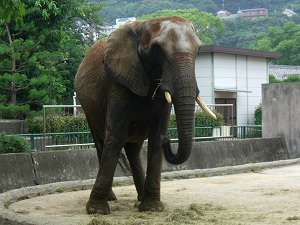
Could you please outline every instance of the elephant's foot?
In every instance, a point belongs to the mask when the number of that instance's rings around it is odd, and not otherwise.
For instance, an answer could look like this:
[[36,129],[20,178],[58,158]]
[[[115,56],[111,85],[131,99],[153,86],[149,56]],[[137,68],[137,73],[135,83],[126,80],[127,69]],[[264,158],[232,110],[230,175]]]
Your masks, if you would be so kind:
[[86,210],[88,214],[99,214],[106,215],[110,214],[110,208],[107,202],[108,201],[99,201],[97,202],[90,199],[87,203],[86,206]]
[[138,201],[141,202],[142,200],[143,195],[142,197],[142,195],[138,195]]
[[116,201],[117,199],[117,198],[114,192],[111,190],[108,196],[108,201]]
[[161,201],[157,201],[143,200],[138,207],[139,211],[142,212],[146,211],[155,212],[162,212],[164,210],[164,206],[162,202]]

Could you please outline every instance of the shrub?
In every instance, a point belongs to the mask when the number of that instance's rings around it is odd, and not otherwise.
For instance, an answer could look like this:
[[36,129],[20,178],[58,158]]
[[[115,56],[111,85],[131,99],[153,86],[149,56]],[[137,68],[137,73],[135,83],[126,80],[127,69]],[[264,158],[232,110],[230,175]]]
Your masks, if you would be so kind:
[[274,75],[270,74],[269,77],[269,83],[282,83],[283,81],[276,78]]
[[262,125],[262,104],[260,103],[255,109],[254,115],[254,119],[255,125]]
[[30,150],[30,145],[23,137],[17,136],[9,136],[7,135],[3,132],[1,132],[0,135],[0,154],[9,153],[14,153],[29,152]]
[[[212,129],[213,127],[222,125],[222,115],[218,113],[214,112],[217,116],[217,120],[215,120],[208,116],[205,112],[201,112],[197,111],[195,114],[195,137],[207,137],[212,136]],[[176,117],[173,113],[171,116],[170,114],[169,133],[169,137],[172,138],[176,138],[178,137],[176,121]]]
[[[46,129],[47,133],[57,133],[72,132],[85,131],[89,130],[85,115],[83,114],[79,114],[75,116],[71,115],[65,115],[67,116],[51,114],[46,117]],[[41,117],[35,117],[33,118],[27,119],[28,125],[29,125],[28,130],[29,133],[43,133],[44,126],[43,123],[43,118]]]
[[292,74],[290,75],[286,78],[282,81],[284,82],[300,82],[300,75],[298,74]]

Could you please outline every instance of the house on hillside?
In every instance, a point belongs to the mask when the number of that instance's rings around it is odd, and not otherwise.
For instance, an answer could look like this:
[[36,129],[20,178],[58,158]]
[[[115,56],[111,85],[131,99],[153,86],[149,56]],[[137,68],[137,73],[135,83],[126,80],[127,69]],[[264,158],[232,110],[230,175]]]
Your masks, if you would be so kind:
[[257,8],[255,9],[249,9],[239,10],[238,12],[238,16],[249,18],[253,19],[263,17],[268,17],[268,9],[262,8]]
[[288,9],[284,9],[282,13],[283,14],[289,17],[296,15],[296,13],[292,10]]
[[200,95],[207,104],[233,104],[233,119],[231,112],[224,116],[225,119],[232,120],[235,125],[241,126],[254,124],[254,113],[255,109],[260,103],[262,99],[262,84],[269,83],[269,76],[268,67],[270,60],[279,58],[280,54],[276,52],[269,52],[221,46],[216,46],[202,46],[196,60],[195,66],[197,83],[200,90]]
[[217,17],[219,17],[223,19],[233,19],[239,16],[239,17],[243,17],[253,19],[263,17],[267,17],[268,15],[268,9],[262,8],[257,8],[255,9],[250,9],[240,10],[236,13],[238,14],[232,14],[224,9],[217,12]]

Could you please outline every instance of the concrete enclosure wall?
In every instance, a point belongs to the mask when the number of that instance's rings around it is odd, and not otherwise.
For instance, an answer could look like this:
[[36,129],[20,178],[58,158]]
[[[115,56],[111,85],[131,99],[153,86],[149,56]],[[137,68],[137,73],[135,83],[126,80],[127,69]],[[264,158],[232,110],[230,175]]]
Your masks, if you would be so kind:
[[28,133],[28,125],[26,121],[22,120],[12,120],[0,119],[0,132],[6,132],[6,134],[24,134]]
[[289,155],[289,158],[296,158],[300,157],[300,82],[295,82],[292,83],[266,84],[262,85],[262,109],[263,133],[263,137],[267,138],[272,137],[284,137],[286,141]]
[[[28,153],[12,154],[6,154],[0,155],[0,193],[13,189],[41,184],[65,181],[94,179],[97,175],[98,165],[97,157],[95,148],[88,150],[51,151],[43,152]],[[240,165],[250,163],[267,162],[287,159],[287,152],[284,138],[269,138],[267,139],[256,139],[238,140],[218,141],[198,142],[194,143],[191,155],[188,161],[180,165],[175,166],[169,164],[164,161],[163,166],[163,172],[182,170],[200,169]],[[124,154],[122,153],[114,176],[127,176],[131,175],[128,163]],[[147,151],[145,145],[141,156],[145,169],[146,167]],[[173,150],[177,149],[177,144],[172,144]]]

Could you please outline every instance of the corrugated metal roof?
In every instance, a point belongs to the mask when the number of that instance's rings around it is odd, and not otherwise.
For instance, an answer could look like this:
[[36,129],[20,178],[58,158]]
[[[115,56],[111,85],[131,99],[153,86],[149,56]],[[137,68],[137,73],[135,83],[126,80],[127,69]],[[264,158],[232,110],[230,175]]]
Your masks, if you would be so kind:
[[272,59],[276,59],[281,57],[280,53],[278,52],[261,51],[248,49],[238,48],[226,46],[210,45],[206,45],[208,46],[202,46],[200,49],[199,54],[204,53],[210,52],[214,52],[230,54],[243,55],[250,56],[267,58]]
[[282,80],[286,78],[290,75],[295,74],[299,74],[300,76],[300,66],[284,65],[274,65],[270,64],[269,67],[269,74],[271,74],[275,76],[278,79]]

